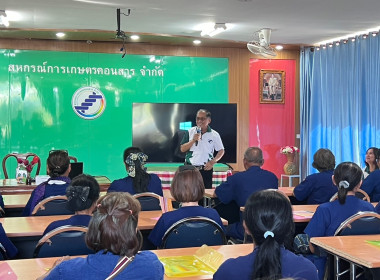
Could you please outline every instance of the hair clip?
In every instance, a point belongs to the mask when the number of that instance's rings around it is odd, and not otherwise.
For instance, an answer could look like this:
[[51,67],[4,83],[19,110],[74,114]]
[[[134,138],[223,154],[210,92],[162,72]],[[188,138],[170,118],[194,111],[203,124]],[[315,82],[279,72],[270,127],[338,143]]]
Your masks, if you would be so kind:
[[349,183],[345,180],[339,182],[339,187],[342,187],[346,189],[349,188],[350,184],[349,186]]
[[270,237],[274,238],[274,233],[271,231],[266,231],[263,236],[264,236],[265,240],[268,236],[272,236]]

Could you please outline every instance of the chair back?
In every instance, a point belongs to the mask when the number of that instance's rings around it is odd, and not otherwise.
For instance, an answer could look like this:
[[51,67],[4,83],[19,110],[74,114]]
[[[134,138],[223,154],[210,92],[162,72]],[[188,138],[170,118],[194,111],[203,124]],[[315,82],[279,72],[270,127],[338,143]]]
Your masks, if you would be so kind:
[[160,202],[162,201],[162,197],[154,193],[150,192],[143,192],[145,193],[140,193],[133,195],[139,201],[141,205],[141,210],[144,211],[151,211],[162,210]]
[[51,231],[44,235],[38,242],[34,251],[33,256],[35,258],[53,257],[69,255],[70,256],[81,255],[85,255],[94,253],[94,251],[90,249],[86,246],[85,239],[85,235],[88,229],[87,227],[75,226],[62,226]]
[[355,196],[365,201],[366,201],[370,202],[370,198],[366,192],[364,190],[358,189],[356,193],[355,192]]
[[5,260],[9,259],[8,258],[5,247],[4,247],[2,243],[0,241],[0,261]]
[[39,202],[34,208],[32,212],[32,215],[37,216],[42,216],[61,215],[67,215],[74,214],[74,212],[67,209],[66,207],[67,197],[65,196],[53,196],[46,198]]
[[77,162],[77,158],[73,156],[69,156],[70,161],[71,163],[71,161],[76,163]]
[[[370,202],[370,198],[366,192],[360,189],[358,189],[356,193],[355,191],[355,197],[356,197],[362,200]],[[331,202],[336,200],[338,197],[338,193],[335,193],[330,199],[329,201]]]
[[36,154],[32,153],[21,153],[23,154],[17,153],[9,153],[3,158],[2,165],[4,176],[5,179],[9,179],[8,174],[6,167],[6,162],[8,158],[12,157],[16,158],[16,161],[19,158],[27,159],[30,157],[32,157],[37,156],[39,160],[38,159],[37,168],[35,175],[39,175],[40,170],[41,166],[41,162],[39,158]]
[[160,248],[168,249],[171,248],[199,247],[205,244],[209,246],[218,245],[226,245],[227,243],[226,237],[224,231],[219,224],[211,219],[205,217],[197,216],[196,217],[184,218],[172,225],[165,233]]
[[339,226],[334,235],[344,236],[349,235],[363,235],[376,234],[380,234],[380,215],[374,212],[364,211],[363,212],[359,212],[346,219],[343,223]]

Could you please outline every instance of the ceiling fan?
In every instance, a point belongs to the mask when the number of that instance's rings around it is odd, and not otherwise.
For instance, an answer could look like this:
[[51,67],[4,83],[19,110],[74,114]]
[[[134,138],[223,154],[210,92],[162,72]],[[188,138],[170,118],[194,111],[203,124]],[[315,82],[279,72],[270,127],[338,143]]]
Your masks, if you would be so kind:
[[272,57],[276,56],[276,52],[275,49],[270,46],[270,42],[271,30],[270,28],[264,28],[254,32],[253,36],[254,36],[253,40],[247,43],[247,47],[250,52],[254,54],[261,55],[265,57]]

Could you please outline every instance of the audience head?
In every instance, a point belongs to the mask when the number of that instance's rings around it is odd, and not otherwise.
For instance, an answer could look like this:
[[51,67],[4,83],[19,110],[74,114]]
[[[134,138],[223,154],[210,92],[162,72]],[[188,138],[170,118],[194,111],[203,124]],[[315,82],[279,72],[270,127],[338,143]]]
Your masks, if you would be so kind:
[[335,167],[335,157],[332,152],[328,149],[320,148],[314,155],[314,160],[312,164],[312,166],[318,170],[320,172],[326,171],[329,170],[333,170]]
[[245,168],[247,169],[252,166],[262,166],[264,163],[263,154],[262,150],[258,147],[250,147],[245,151],[244,156],[244,160],[243,158]]
[[293,238],[294,230],[294,226],[292,210],[290,202],[282,193],[274,190],[265,190],[253,193],[246,202],[243,214],[244,227],[252,237],[258,251],[253,266],[253,275],[252,279],[279,279],[282,277],[281,268],[281,261],[280,246],[284,245],[290,247]]
[[75,212],[89,209],[91,213],[94,208],[99,197],[100,188],[98,183],[93,176],[82,174],[75,177],[67,188],[66,191],[66,195],[68,199],[67,204],[66,203],[68,209]]
[[196,202],[203,198],[205,191],[205,189],[202,177],[198,169],[191,165],[183,165],[178,168],[174,176],[171,186],[171,193],[174,198],[177,202]]
[[355,192],[361,186],[363,173],[360,167],[356,164],[352,162],[342,162],[335,168],[333,178],[333,182],[338,188],[338,197],[340,204],[344,204],[346,199],[347,194],[350,190]]
[[68,176],[68,173],[69,175],[71,169],[70,164],[70,160],[68,154],[68,152],[64,150],[54,150],[49,152],[49,155],[47,161],[47,172],[49,176],[53,178],[61,176]]
[[365,164],[368,169],[370,168],[370,165],[374,165],[375,167],[375,169],[379,169],[377,161],[378,157],[378,154],[380,151],[378,148],[374,147],[369,147],[371,148],[367,149],[365,159]]
[[133,187],[136,193],[148,192],[148,186],[150,179],[150,175],[146,171],[144,166],[146,161],[149,157],[143,153],[141,149],[137,147],[128,147],[124,152],[123,159],[126,166],[128,172],[128,176],[133,177]]
[[380,169],[380,149],[377,150],[376,160],[378,168]]
[[97,203],[97,209],[94,213],[89,225],[88,231],[86,235],[86,243],[89,248],[95,251],[105,250],[116,255],[132,257],[140,250],[140,243],[137,234],[137,230],[138,216],[141,209],[140,203],[127,192],[112,192],[100,198]]

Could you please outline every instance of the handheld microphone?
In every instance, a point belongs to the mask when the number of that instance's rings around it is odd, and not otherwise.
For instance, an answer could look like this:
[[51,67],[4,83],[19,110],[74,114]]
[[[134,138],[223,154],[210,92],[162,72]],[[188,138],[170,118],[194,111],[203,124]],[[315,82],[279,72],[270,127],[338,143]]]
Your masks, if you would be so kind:
[[[199,134],[201,133],[201,127],[198,126],[196,129],[196,133]],[[197,147],[198,143],[198,139],[195,144]]]

